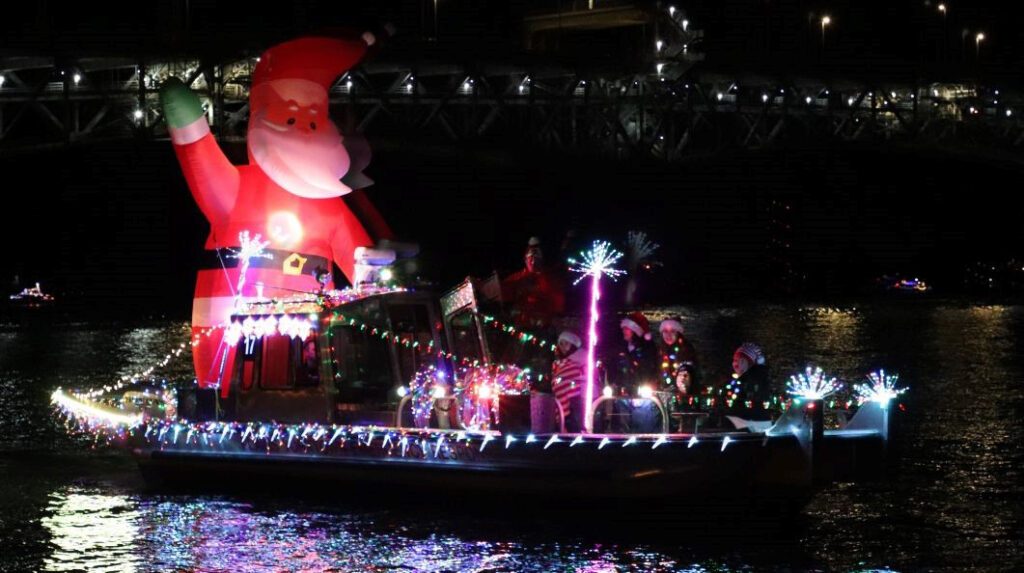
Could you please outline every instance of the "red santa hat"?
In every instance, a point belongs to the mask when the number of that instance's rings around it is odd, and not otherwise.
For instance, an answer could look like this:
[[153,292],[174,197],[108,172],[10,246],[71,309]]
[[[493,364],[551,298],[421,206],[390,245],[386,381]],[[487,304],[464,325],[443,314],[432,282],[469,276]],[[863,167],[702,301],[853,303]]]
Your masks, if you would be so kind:
[[642,337],[647,340],[651,339],[650,327],[648,319],[641,312],[632,312],[621,320],[620,325],[623,328],[627,328],[632,331],[637,335]]
[[665,332],[665,331],[674,332],[680,334],[684,334],[684,327],[682,323],[682,319],[679,317],[672,317],[662,321],[660,325],[660,331]]
[[558,338],[558,342],[566,341],[578,348],[582,346],[582,341],[580,337],[575,333],[569,330],[564,330],[566,331],[561,332]]

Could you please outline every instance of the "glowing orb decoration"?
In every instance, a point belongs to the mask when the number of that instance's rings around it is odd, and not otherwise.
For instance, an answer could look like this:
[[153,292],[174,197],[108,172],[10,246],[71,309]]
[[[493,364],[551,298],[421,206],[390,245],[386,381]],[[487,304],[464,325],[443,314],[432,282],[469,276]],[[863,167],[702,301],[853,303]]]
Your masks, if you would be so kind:
[[589,432],[593,432],[593,413],[590,407],[594,398],[594,383],[595,349],[597,341],[597,324],[599,316],[597,303],[600,298],[599,282],[601,277],[606,275],[614,280],[626,272],[613,267],[623,257],[622,253],[611,248],[610,243],[603,241],[595,241],[590,251],[582,253],[580,262],[573,258],[569,258],[570,270],[581,275],[573,282],[574,286],[587,277],[591,277],[591,292],[589,318],[587,367],[586,371],[584,427]]
[[638,392],[639,397],[646,399],[650,399],[653,395],[653,390],[650,385],[643,385],[639,387]]
[[907,391],[907,387],[897,388],[898,374],[887,375],[883,369],[879,370],[868,374],[868,383],[858,384],[853,387],[858,400],[861,404],[869,402],[877,402],[882,408],[886,408],[890,401]]
[[270,215],[267,224],[267,233],[276,246],[287,249],[293,248],[300,243],[303,235],[303,229],[301,223],[298,218],[294,213],[287,211],[279,211]]
[[291,316],[286,314],[279,317],[269,316],[260,318],[246,317],[243,321],[230,323],[225,330],[223,342],[228,345],[237,345],[242,338],[261,338],[278,334],[293,338],[304,340],[317,328],[316,319],[305,316]]
[[613,391],[612,387],[606,385],[603,389],[602,395],[607,398],[609,398],[613,396]]
[[820,368],[807,365],[804,374],[793,375],[787,383],[787,391],[795,397],[807,400],[818,400],[832,394],[841,388],[842,384],[838,382],[835,377],[830,378],[826,376]]

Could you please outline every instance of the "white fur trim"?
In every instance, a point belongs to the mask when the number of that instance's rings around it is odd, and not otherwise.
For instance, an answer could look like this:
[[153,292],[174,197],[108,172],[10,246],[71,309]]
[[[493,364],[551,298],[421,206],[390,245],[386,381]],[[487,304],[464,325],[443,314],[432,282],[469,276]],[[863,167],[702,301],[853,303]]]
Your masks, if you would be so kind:
[[629,318],[623,318],[620,323],[620,327],[627,328],[632,331],[639,336],[645,336],[644,330],[636,322]]
[[684,328],[682,324],[678,321],[673,319],[667,319],[662,321],[659,327],[661,331],[669,330],[680,333],[680,334],[684,333]]
[[195,142],[201,139],[211,132],[205,116],[206,115],[202,115],[191,123],[180,128],[168,127],[168,131],[173,145],[187,145]]
[[563,331],[558,338],[558,342],[566,341],[578,347],[582,347],[582,341],[580,337],[574,333],[569,331]]

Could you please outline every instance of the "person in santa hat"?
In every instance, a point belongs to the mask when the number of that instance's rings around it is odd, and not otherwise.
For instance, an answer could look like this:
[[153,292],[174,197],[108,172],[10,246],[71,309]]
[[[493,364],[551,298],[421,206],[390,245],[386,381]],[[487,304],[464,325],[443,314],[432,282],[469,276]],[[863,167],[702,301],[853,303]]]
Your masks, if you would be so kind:
[[696,393],[698,382],[696,378],[697,368],[697,359],[696,352],[692,344],[684,335],[685,330],[680,317],[676,316],[663,320],[659,326],[660,336],[659,353],[662,383],[661,390],[671,392],[676,390],[678,386],[678,378],[683,364],[689,364],[688,374],[689,378],[684,387],[691,396]]
[[[206,244],[207,256],[197,278],[193,306],[193,352],[196,377],[201,387],[220,387],[226,395],[233,354],[233,347],[221,344],[223,328],[237,302],[235,297],[258,294],[254,287],[261,283],[263,296],[274,297],[331,288],[329,268],[333,261],[350,281],[354,278],[355,248],[372,246],[375,239],[388,238],[390,231],[364,197],[357,197],[352,204],[379,236],[373,238],[343,196],[371,182],[361,173],[369,159],[368,148],[353,137],[349,150],[328,114],[328,90],[337,78],[359,62],[378,38],[368,32],[341,37],[304,37],[274,46],[261,55],[252,76],[247,143],[248,165],[232,165],[212,135],[199,99],[182,81],[172,77],[161,87],[160,98],[171,141],[191,192],[211,228]],[[238,247],[242,231],[269,242],[265,250],[271,257],[253,259],[244,281],[246,292],[234,293],[240,273],[238,259],[227,257],[227,249]]]
[[556,358],[552,365],[552,392],[562,408],[565,419],[565,427],[568,432],[580,432],[583,426],[584,414],[584,390],[587,360],[587,353],[582,347],[582,339],[574,332],[567,330],[560,334],[557,341]]
[[732,363],[733,375],[722,389],[721,396],[725,409],[733,414],[752,420],[768,420],[771,416],[767,406],[771,396],[771,386],[766,358],[760,346],[750,342],[746,342],[739,346],[734,353]]
[[656,387],[658,378],[657,351],[653,342],[648,319],[641,312],[632,312],[621,319],[620,324],[623,337],[617,356],[614,382],[618,386],[620,394],[629,397],[634,397],[639,386],[646,383],[651,384],[652,389]]

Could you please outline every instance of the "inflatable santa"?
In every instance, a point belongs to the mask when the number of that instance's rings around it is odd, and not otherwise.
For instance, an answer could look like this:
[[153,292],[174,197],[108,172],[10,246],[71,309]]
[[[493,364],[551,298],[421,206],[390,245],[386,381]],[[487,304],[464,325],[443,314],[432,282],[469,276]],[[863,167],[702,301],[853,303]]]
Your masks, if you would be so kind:
[[[360,173],[369,161],[368,147],[361,141],[349,141],[348,151],[338,130],[328,116],[328,90],[335,80],[363,58],[375,38],[370,32],[351,38],[306,37],[280,44],[262,54],[252,76],[247,137],[248,165],[234,165],[226,158],[211,133],[198,97],[174,77],[161,86],[160,97],[170,136],[190,190],[212,229],[206,242],[207,256],[199,271],[194,294],[192,323],[194,366],[201,387],[221,387],[226,395],[231,368],[233,349],[221,344],[223,329],[217,328],[228,320],[235,303],[241,261],[226,255],[239,244],[242,231],[261,236],[269,256],[250,259],[243,296],[252,296],[261,287],[263,296],[275,297],[320,290],[315,273],[331,270],[331,261],[352,281],[355,250],[391,233],[363,196],[347,204],[342,196],[371,182]],[[384,236],[370,237],[367,226]],[[365,227],[354,210],[369,219]]]

